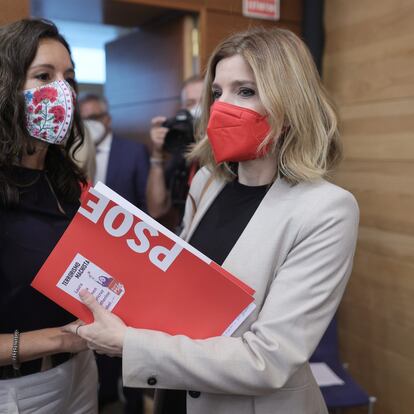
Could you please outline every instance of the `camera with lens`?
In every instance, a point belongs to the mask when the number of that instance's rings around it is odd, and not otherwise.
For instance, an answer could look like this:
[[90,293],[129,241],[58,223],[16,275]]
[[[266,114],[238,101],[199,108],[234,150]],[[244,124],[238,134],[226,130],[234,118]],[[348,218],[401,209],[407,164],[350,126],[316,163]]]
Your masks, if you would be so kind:
[[182,109],[177,112],[175,116],[166,120],[161,126],[168,128],[169,130],[165,138],[163,149],[169,153],[184,152],[188,145],[194,142],[194,127],[193,118],[190,112],[186,109]]
[[184,212],[185,203],[189,187],[188,183],[189,167],[185,158],[185,153],[189,144],[194,143],[194,123],[193,117],[187,109],[182,109],[177,112],[175,116],[166,120],[162,125],[169,129],[164,141],[163,150],[171,155],[170,156],[165,168],[165,173],[167,185],[170,192],[172,204],[178,211],[181,218]]

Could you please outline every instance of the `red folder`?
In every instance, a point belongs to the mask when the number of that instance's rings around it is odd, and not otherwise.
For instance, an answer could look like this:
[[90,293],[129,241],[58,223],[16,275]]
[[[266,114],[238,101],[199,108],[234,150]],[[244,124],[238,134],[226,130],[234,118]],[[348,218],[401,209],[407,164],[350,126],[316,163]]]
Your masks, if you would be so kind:
[[101,183],[99,183],[85,194],[80,208],[60,240],[32,282],[32,286],[80,319],[90,323],[94,317],[81,302],[77,293],[82,287],[91,290],[101,304],[119,316],[129,326],[163,331],[172,334],[181,334],[198,339],[222,335],[231,335],[254,309],[254,290],[212,261],[140,210]]

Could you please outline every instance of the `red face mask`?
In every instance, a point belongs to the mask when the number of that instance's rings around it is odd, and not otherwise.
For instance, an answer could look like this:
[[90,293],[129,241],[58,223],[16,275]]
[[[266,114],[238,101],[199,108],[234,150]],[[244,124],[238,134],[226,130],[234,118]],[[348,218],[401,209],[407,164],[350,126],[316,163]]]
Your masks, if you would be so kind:
[[258,148],[269,132],[270,128],[265,115],[261,115],[255,111],[242,107],[222,102],[216,101],[211,107],[207,131],[208,138],[211,144],[214,156],[217,163],[226,162],[236,162],[256,159],[266,155],[270,149],[270,145],[257,152]]

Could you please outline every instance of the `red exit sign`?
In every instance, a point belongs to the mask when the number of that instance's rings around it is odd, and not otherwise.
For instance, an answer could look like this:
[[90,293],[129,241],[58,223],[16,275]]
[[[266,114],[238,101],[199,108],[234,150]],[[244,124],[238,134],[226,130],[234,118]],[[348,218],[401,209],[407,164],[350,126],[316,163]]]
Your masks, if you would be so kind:
[[280,16],[280,0],[243,0],[243,16],[271,20],[279,20]]

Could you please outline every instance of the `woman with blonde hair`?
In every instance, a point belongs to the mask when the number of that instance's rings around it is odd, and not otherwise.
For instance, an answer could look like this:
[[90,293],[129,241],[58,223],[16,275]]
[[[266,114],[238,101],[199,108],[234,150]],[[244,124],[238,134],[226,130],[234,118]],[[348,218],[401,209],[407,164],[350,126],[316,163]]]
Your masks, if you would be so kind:
[[[133,387],[155,387],[163,390],[158,393],[157,413],[238,414],[321,414],[327,412],[321,393],[312,375],[308,361],[338,307],[351,271],[358,226],[358,208],[353,195],[323,179],[341,156],[335,111],[322,86],[308,49],[296,35],[284,29],[256,29],[233,35],[219,44],[209,60],[204,88],[203,114],[199,131],[199,140],[189,157],[199,159],[204,166],[193,179],[184,219],[183,238],[254,289],[256,309],[231,337],[215,337],[203,340],[193,340],[184,336],[127,327],[120,319],[100,308],[92,296],[85,292],[82,297],[96,317],[93,324],[82,326],[72,325],[69,329],[87,340],[90,347],[101,352],[122,356],[124,384]],[[180,402],[180,393],[165,390],[193,390],[181,395],[181,405],[173,407],[173,401]]]

